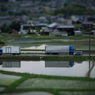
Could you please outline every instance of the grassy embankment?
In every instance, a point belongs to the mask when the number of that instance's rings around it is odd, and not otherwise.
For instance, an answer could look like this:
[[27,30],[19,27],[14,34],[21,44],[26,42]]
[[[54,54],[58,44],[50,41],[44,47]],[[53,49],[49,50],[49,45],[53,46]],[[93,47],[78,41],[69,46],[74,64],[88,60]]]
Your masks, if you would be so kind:
[[13,61],[18,60],[35,60],[39,61],[41,60],[50,61],[48,60],[53,61],[66,61],[64,60],[69,61],[80,61],[91,60],[95,60],[95,56],[91,56],[90,58],[87,56],[15,56],[13,55],[3,56],[1,54],[0,59],[1,60],[7,60],[5,61],[10,60],[8,61],[15,60]]
[[23,77],[13,83],[7,87],[5,87],[7,88],[0,93],[14,93],[12,92],[17,93],[21,92],[34,91],[45,91],[53,94],[54,95],[60,95],[59,91],[66,91],[71,92],[78,91],[76,92],[80,91],[84,92],[85,91],[92,92],[90,91],[95,91],[95,88],[91,89],[87,89],[86,87],[86,89],[80,88],[77,89],[76,87],[76,89],[72,88],[73,89],[67,88],[68,89],[58,88],[21,88],[17,89],[16,86],[17,88],[20,84],[29,79],[35,78],[42,79],[47,79],[52,80],[50,79],[59,80],[69,80],[67,81],[72,80],[77,81],[81,81],[90,82],[88,83],[93,82],[95,81],[95,79],[93,78],[89,78],[85,77],[87,78],[77,77],[70,77],[56,76],[41,75],[39,75],[24,73],[10,72],[8,70],[8,72],[4,71],[0,71],[0,73],[11,75],[20,76],[21,76]]

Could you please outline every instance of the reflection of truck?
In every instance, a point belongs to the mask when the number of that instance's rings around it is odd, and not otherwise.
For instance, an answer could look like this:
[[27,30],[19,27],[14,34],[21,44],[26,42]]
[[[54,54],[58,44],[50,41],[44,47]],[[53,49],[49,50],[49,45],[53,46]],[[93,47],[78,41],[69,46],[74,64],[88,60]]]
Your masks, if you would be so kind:
[[0,55],[2,55],[2,49],[0,49]]
[[12,62],[11,61],[9,62],[4,61],[3,63],[2,61],[2,67],[8,68],[6,67],[16,68],[20,68],[21,66],[21,65],[20,61],[18,61],[14,62],[16,61]]
[[65,68],[69,67],[73,67],[74,63],[74,61],[45,61],[45,67],[65,67]]
[[2,65],[2,61],[0,61],[0,65]]
[[48,54],[71,54],[71,56],[74,52],[74,47],[73,46],[65,45],[60,45],[56,46],[58,45],[54,46],[56,45],[52,45],[50,46],[46,46],[45,49],[45,53]]
[[15,55],[18,54],[16,55],[20,54],[20,47],[18,46],[5,46],[0,49],[2,51],[0,53],[3,54],[11,54]]

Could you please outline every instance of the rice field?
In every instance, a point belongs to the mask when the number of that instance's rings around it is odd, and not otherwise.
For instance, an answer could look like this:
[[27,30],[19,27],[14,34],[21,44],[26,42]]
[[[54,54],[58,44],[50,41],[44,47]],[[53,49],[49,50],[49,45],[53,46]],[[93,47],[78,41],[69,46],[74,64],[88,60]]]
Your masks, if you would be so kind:
[[[36,49],[34,50],[38,49],[41,50],[45,50],[45,46],[48,45],[69,45],[74,46],[75,50],[89,50],[89,40],[88,39],[80,40],[66,39],[14,39],[16,40],[12,40],[8,41],[8,45],[19,46],[22,48],[20,49]],[[93,40],[95,39],[91,40],[91,50],[95,50],[95,40]]]
[[94,95],[95,93],[95,92],[91,91],[93,92],[86,91],[82,92],[82,91],[75,92],[77,91],[72,92],[70,91],[62,91],[61,90],[60,95]]
[[0,85],[8,86],[17,80],[21,78],[21,77],[9,75],[4,74],[0,74]]
[[72,80],[62,80],[48,79],[34,78],[30,79],[29,79],[24,82],[25,83],[20,84],[17,88],[53,88],[60,89],[58,88],[68,89],[66,88],[71,89],[91,89],[95,88],[95,82],[84,81]]
[[[16,73],[12,72],[0,71],[5,74],[1,74],[0,72],[0,76],[1,80],[0,80],[1,82],[3,78],[4,79],[7,81],[7,77],[10,78],[17,78],[16,76],[18,75],[20,77],[21,76],[20,80],[18,77],[18,79],[9,85],[9,84],[7,85],[5,89],[4,88],[3,86],[6,84],[2,84],[2,87],[0,83],[0,95],[94,95],[95,93],[95,79],[93,78],[85,78],[69,77],[53,76],[39,75],[24,73]],[[6,76],[6,80],[5,78]]]

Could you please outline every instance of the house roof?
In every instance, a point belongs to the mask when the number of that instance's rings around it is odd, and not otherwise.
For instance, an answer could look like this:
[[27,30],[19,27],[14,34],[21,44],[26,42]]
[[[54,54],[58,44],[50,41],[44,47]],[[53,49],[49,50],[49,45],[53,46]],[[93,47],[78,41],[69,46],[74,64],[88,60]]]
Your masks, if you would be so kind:
[[93,22],[84,22],[81,24],[93,24]]
[[58,26],[57,28],[74,28],[74,25],[60,25],[62,26]]
[[38,23],[37,26],[47,26],[47,24],[45,23]]
[[57,23],[53,23],[49,25],[47,26],[51,28],[58,26],[57,25]]
[[31,26],[31,24],[23,24],[23,26]]

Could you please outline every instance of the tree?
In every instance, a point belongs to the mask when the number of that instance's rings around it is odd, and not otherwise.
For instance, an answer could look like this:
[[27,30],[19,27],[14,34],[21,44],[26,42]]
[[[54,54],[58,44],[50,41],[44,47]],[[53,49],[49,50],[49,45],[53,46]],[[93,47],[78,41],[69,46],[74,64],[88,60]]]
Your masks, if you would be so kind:
[[1,31],[4,33],[7,33],[11,31],[11,28],[5,24],[1,27]]
[[12,29],[10,30],[15,30],[19,31],[20,29],[20,23],[15,21],[14,21],[8,26]]
[[64,17],[64,14],[60,13],[57,15],[60,17]]

